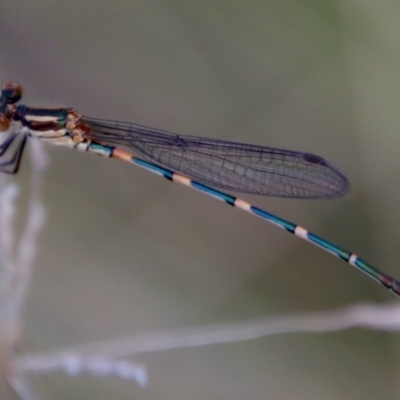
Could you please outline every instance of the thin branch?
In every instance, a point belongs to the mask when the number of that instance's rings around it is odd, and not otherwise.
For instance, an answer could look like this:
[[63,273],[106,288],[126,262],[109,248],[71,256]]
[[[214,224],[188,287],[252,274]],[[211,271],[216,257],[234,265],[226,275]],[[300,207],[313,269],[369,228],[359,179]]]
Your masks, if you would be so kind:
[[9,367],[12,363],[15,356],[16,349],[21,337],[23,307],[25,303],[32,275],[37,246],[37,239],[44,223],[45,212],[41,199],[43,176],[47,163],[47,156],[41,143],[33,141],[32,145],[31,170],[31,187],[28,206],[28,216],[21,240],[17,243],[14,230],[15,210],[15,201],[19,190],[17,185],[9,182],[9,177],[0,176],[0,182],[3,186],[0,192],[0,249],[1,257],[0,280],[0,371],[4,383],[3,388],[6,393],[2,393],[2,398],[16,398],[24,400],[38,400],[43,399],[31,386],[29,381],[21,374],[13,374]]
[[28,216],[25,228],[17,249],[16,266],[12,288],[13,294],[11,300],[14,305],[14,319],[11,333],[17,340],[20,336],[23,310],[31,280],[37,248],[37,240],[45,221],[45,210],[42,199],[43,174],[48,164],[48,158],[43,145],[39,140],[31,140],[31,163],[32,167],[31,184],[31,192],[28,207]]
[[12,387],[13,391],[18,395],[20,400],[43,400],[42,396],[37,393],[36,390],[25,377],[21,376],[14,376],[8,380]]
[[104,358],[110,360],[114,358],[130,356],[144,353],[210,345],[221,343],[232,343],[256,339],[272,335],[299,332],[329,332],[359,327],[388,331],[400,331],[400,306],[396,303],[385,305],[362,304],[332,311],[309,313],[298,315],[257,320],[228,324],[222,324],[143,334],[136,336],[71,347],[42,353],[21,355],[15,359],[12,368],[15,373],[36,372],[63,369],[71,358],[77,360],[81,363],[87,363],[93,359]]
[[13,340],[12,330],[11,326],[15,317],[13,304],[10,299],[11,295],[11,290],[15,272],[15,258],[13,253],[14,247],[14,234],[13,223],[15,212],[15,200],[19,191],[18,185],[11,183],[7,183],[7,177],[1,180],[6,184],[0,194],[0,246],[1,250],[0,289],[0,316],[1,320],[0,324],[2,344],[1,342],[2,350],[10,347]]

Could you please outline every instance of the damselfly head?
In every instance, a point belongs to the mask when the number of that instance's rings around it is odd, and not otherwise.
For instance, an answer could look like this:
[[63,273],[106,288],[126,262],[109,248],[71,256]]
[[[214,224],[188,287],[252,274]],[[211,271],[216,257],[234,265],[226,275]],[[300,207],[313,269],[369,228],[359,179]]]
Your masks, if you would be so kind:
[[22,95],[22,86],[17,83],[13,82],[9,82],[9,83],[4,84],[1,89],[1,98],[8,104],[13,104],[17,102],[21,99]]
[[19,84],[12,82],[4,84],[1,88],[0,101],[0,132],[4,132],[8,130],[10,125],[10,120],[9,118],[11,109],[13,109],[16,107],[12,105],[17,102],[21,99],[22,95],[22,88]]

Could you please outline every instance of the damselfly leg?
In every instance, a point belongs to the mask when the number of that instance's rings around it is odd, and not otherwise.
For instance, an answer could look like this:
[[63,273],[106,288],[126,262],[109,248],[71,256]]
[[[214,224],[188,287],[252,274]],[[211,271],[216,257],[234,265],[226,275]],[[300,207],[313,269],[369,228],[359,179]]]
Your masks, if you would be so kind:
[[0,135],[8,135],[5,139],[0,145],[0,172],[2,172],[10,174],[14,174],[18,172],[23,152],[26,142],[27,138],[26,134],[17,130],[13,126],[11,133],[5,132]]

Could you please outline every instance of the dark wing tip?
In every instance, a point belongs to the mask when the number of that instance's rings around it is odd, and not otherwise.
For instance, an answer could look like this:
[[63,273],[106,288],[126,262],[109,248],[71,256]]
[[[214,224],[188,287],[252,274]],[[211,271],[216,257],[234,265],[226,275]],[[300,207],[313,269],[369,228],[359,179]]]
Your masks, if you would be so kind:
[[330,183],[328,192],[324,195],[321,196],[321,198],[334,198],[342,196],[346,194],[350,189],[350,184],[348,180],[344,174],[333,164],[327,161],[323,158],[313,154],[307,153],[303,153],[303,160],[308,163],[316,166],[321,168],[329,179],[326,181]]

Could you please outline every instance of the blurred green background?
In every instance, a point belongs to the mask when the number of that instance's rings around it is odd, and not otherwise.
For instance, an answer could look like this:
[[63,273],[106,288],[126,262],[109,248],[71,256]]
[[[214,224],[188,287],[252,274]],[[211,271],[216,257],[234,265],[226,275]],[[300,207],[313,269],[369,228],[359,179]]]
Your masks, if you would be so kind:
[[[392,0],[312,0],[226,1],[140,0],[24,1],[0,2],[0,69],[2,82],[15,80],[25,88],[24,103],[32,106],[73,107],[85,115],[131,121],[175,132],[313,152],[337,164],[351,180],[352,190],[346,197],[329,201],[302,201],[245,196],[248,201],[299,224],[351,250],[393,275],[400,276],[399,202],[400,82],[400,3]],[[26,314],[26,338],[34,351],[151,331],[318,310],[327,310],[362,301],[396,301],[390,293],[343,262],[258,219],[127,164],[50,146],[51,164],[46,174],[44,199],[49,218],[40,238],[35,274]],[[142,355],[134,359],[149,366],[150,386],[141,390],[135,383],[89,377],[70,378],[58,373],[42,379],[53,399],[203,399],[338,400],[400,398],[398,348],[395,335],[357,329],[327,334],[294,334],[271,337],[256,341]],[[27,156],[15,181],[23,187],[21,208],[29,194],[29,162]],[[26,213],[21,210],[20,227]]]

